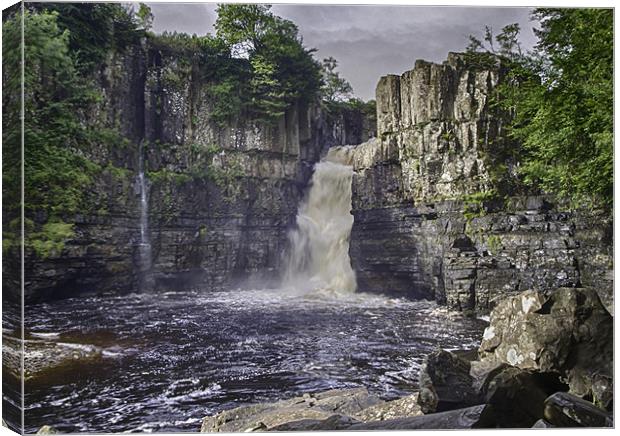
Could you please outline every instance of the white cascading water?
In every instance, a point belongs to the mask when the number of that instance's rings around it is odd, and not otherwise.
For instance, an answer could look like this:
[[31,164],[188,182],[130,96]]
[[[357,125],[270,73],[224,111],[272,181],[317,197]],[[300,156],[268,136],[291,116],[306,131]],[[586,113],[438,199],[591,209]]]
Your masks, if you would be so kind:
[[330,149],[326,157],[315,166],[309,190],[306,197],[298,209],[297,220],[297,228],[289,233],[290,249],[284,280],[286,287],[304,291],[323,291],[335,294],[346,294],[356,292],[356,277],[350,263],[349,252],[349,240],[354,218],[351,214],[351,185],[353,170],[350,164],[350,147],[335,147]]
[[144,290],[148,290],[150,283],[150,272],[152,260],[151,249],[148,233],[148,199],[147,182],[144,167],[144,153],[143,146],[141,143],[139,151],[139,166],[138,181],[140,192],[140,235],[141,237],[139,247],[140,260],[141,282],[140,287]]

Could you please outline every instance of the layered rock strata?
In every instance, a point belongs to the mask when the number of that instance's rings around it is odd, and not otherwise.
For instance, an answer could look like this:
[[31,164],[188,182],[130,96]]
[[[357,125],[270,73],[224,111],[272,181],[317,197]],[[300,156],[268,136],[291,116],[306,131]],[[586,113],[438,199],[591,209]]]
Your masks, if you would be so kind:
[[518,146],[506,140],[505,115],[494,109],[492,102],[505,74],[502,64],[484,71],[468,66],[463,55],[451,53],[443,65],[417,61],[414,69],[399,76],[391,75],[382,78],[377,86],[377,109],[378,137],[350,150],[350,160],[354,168],[352,209],[355,219],[351,237],[350,253],[360,290],[436,300],[458,310],[486,312],[503,296],[529,289],[549,289],[560,287],[592,286],[598,290],[608,310],[612,311],[612,284],[613,270],[611,217],[603,212],[571,209],[553,197],[520,193],[511,149]]
[[[349,141],[360,142],[372,132],[360,112],[333,113],[328,117],[312,104],[295,104],[273,125],[254,121],[241,114],[223,124],[214,121],[211,85],[191,59],[178,49],[145,41],[120,53],[110,53],[95,79],[100,85],[104,97],[90,112],[88,121],[120,133],[122,140],[102,141],[85,152],[90,160],[101,168],[91,186],[84,186],[88,203],[80,214],[63,218],[74,225],[73,236],[64,241],[62,249],[43,258],[32,250],[25,252],[25,291],[27,301],[105,292],[129,292],[137,289],[145,267],[140,264],[140,187],[137,181],[140,150],[144,150],[148,207],[148,226],[152,263],[149,268],[154,290],[198,286],[210,288],[233,285],[241,280],[277,280],[282,253],[287,249],[287,230],[291,226],[314,163],[327,148]],[[35,226],[42,226],[48,217],[37,216]]]

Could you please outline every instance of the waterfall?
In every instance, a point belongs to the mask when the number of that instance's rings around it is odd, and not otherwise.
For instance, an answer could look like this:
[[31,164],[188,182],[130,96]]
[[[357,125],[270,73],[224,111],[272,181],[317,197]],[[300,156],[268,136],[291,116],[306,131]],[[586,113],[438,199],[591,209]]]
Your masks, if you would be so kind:
[[285,286],[306,291],[321,290],[336,293],[353,293],[356,289],[356,277],[349,260],[349,239],[353,221],[351,213],[351,185],[353,170],[351,164],[350,147],[336,147],[329,150],[328,155],[320,162],[316,164],[307,196],[299,207],[296,220],[297,228],[289,233],[290,250],[286,264],[286,269],[284,278]]
[[152,282],[151,267],[152,261],[151,246],[148,233],[148,182],[146,179],[144,165],[144,146],[141,142],[139,150],[138,181],[138,188],[140,192],[140,232],[139,255],[139,261],[140,283],[139,287],[141,291],[150,290]]

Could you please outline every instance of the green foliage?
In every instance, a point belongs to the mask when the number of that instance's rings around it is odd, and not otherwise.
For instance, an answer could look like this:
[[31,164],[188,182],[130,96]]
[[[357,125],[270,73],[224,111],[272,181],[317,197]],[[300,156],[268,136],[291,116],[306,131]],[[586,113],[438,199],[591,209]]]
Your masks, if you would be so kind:
[[[82,118],[84,108],[96,101],[97,96],[90,84],[79,75],[69,49],[69,31],[60,29],[57,23],[58,14],[54,12],[32,13],[27,10],[24,17],[25,31],[25,58],[24,85],[25,89],[24,104],[25,119],[24,124],[25,209],[27,213],[35,210],[44,211],[51,215],[63,212],[71,213],[78,210],[84,189],[92,181],[90,176],[97,166],[78,152],[82,145],[93,140],[93,132],[86,128]],[[8,126],[9,132],[4,139],[8,141],[3,168],[4,181],[13,186],[12,192],[18,193],[20,152],[19,124]],[[3,26],[3,38],[11,46],[17,46],[21,33],[18,17],[14,17]],[[20,85],[18,81],[4,81],[3,91],[8,95],[7,107],[19,113],[14,98],[19,93]],[[16,198],[8,198],[8,208],[17,207],[20,201]]]
[[[138,36],[131,17],[121,5],[103,4],[48,4],[32,3],[27,5],[23,18],[24,28],[24,145],[23,149],[25,214],[26,234],[25,245],[41,257],[58,255],[64,246],[64,241],[72,236],[72,225],[64,221],[73,214],[93,208],[93,193],[89,188],[104,169],[90,159],[91,151],[106,147],[126,147],[128,143],[117,130],[100,126],[92,117],[92,110],[102,98],[92,76],[95,66],[99,66],[109,50],[121,50]],[[5,17],[3,28],[3,44],[5,60],[3,75],[3,104],[6,116],[3,120],[3,164],[4,206],[7,216],[19,215],[21,203],[21,171],[22,159],[20,109],[21,86],[20,67],[21,16],[15,15]],[[3,245],[5,249],[19,244],[16,235],[6,237],[10,230],[3,232]]]
[[[518,24],[507,26],[495,39],[499,45],[499,50],[486,46],[473,37],[467,51],[474,57],[488,57],[497,54],[506,61],[509,71],[498,91],[497,110],[508,114],[511,121],[508,130],[510,137],[523,145],[517,156],[520,163],[520,175],[530,189],[556,194],[580,205],[611,207],[613,196],[613,9],[554,9],[540,8],[532,14],[542,25],[536,34],[539,38],[535,54],[523,55],[518,44]],[[488,27],[485,38],[487,45],[492,39],[492,32]]]
[[501,198],[496,190],[491,190],[487,191],[483,191],[463,196],[460,200],[464,202],[463,215],[469,223],[474,218],[481,217],[486,214],[485,203]]
[[60,221],[50,222],[43,225],[41,231],[27,235],[26,242],[26,247],[30,246],[40,258],[47,258],[51,256],[58,256],[64,248],[66,241],[74,236],[73,225]]
[[[35,231],[37,226],[31,219],[25,218],[24,223],[25,238],[24,240],[25,248],[33,250],[36,255],[40,258],[45,259],[52,256],[59,256],[64,248],[66,241],[74,237],[74,225],[57,219],[46,223],[40,227],[39,231]],[[3,232],[3,254],[8,254],[12,248],[18,248],[21,244],[21,218],[11,220],[8,226],[8,231]]]
[[[230,47],[221,39],[210,35],[200,36],[165,32],[161,35],[149,35],[149,41],[153,50],[162,54],[173,57],[179,62],[184,61],[189,64],[184,65],[184,73],[196,81],[209,82],[207,89],[208,99],[212,106],[211,114],[212,119],[217,125],[224,126],[232,120],[247,111],[247,107],[250,103],[249,83],[252,77],[251,67],[248,61],[244,59],[236,59],[231,56]],[[173,76],[174,71],[167,71],[166,80],[176,86],[183,84],[185,79],[181,79],[178,74]]]
[[546,191],[558,193],[579,202],[591,200],[596,203],[611,207],[613,200],[613,9],[537,9],[534,15],[542,24],[538,34],[540,41],[537,47],[544,57],[532,65],[540,79],[530,81],[517,92],[513,101],[517,113],[512,134],[523,142],[528,155],[522,169],[528,183],[537,185]]
[[[223,41],[230,49],[231,56],[235,59],[247,62],[240,64],[250,66],[247,71],[249,75],[248,85],[239,96],[242,105],[253,118],[273,123],[293,104],[298,101],[313,101],[318,94],[321,84],[321,68],[311,55],[314,50],[309,50],[304,47],[296,25],[273,14],[268,5],[221,4],[217,8],[218,18],[215,25],[217,37]],[[217,92],[230,93],[236,84],[230,78],[222,81],[226,85],[219,88]]]
[[255,110],[258,118],[264,121],[274,121],[282,116],[285,112],[288,105],[288,96],[286,90],[278,78],[277,70],[277,66],[261,55],[256,55],[250,59],[253,75],[250,81],[250,91],[252,96],[251,105]]
[[134,20],[132,6],[112,3],[29,3],[27,7],[32,10],[43,14],[56,13],[57,18],[56,22],[60,30],[69,32],[67,37],[70,51],[76,55],[76,65],[79,71],[86,72],[93,71],[104,59],[107,53],[113,50],[122,51],[132,44],[138,42],[140,37],[144,35],[143,30],[138,29]]
[[444,141],[450,142],[455,140],[456,139],[456,135],[455,134],[452,130],[450,130],[443,132],[440,136],[440,138]]
[[352,87],[348,81],[340,76],[336,70],[337,66],[337,61],[334,57],[324,58],[322,65],[323,84],[321,88],[321,98],[327,103],[343,102],[351,99],[353,91]]
[[492,254],[496,254],[501,250],[502,246],[502,242],[501,238],[497,235],[491,235],[487,237],[486,244],[488,251]]
[[139,27],[147,31],[151,29],[154,17],[151,8],[147,5],[143,3],[139,3],[139,7],[136,13],[138,20]]
[[504,26],[499,34],[494,35],[491,27],[485,26],[484,38],[481,40],[471,34],[469,37],[469,44],[466,49],[466,60],[470,66],[477,67],[481,69],[490,69],[497,66],[498,57],[512,61],[517,61],[523,58],[523,53],[518,39],[520,30],[519,23],[514,23]]
[[175,184],[180,185],[189,181],[192,180],[192,176],[186,173],[175,172],[167,169],[163,169],[158,171],[148,171],[146,175],[149,181],[155,184]]

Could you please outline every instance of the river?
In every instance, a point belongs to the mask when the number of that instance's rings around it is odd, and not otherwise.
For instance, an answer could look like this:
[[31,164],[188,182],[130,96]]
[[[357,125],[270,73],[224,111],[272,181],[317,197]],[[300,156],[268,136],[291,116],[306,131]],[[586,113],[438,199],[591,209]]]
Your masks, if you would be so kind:
[[424,356],[437,347],[459,349],[477,347],[484,323],[474,319],[449,317],[433,303],[359,294],[336,295],[312,292],[301,295],[291,290],[235,290],[209,293],[193,292],[78,298],[26,306],[26,326],[27,337],[96,346],[103,357],[89,360],[67,371],[56,370],[26,383],[26,432],[33,432],[46,423],[61,432],[198,431],[202,417],[233,407],[254,402],[269,401],[327,389],[362,386],[386,399],[402,396],[416,389],[418,371]]

